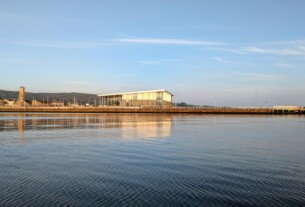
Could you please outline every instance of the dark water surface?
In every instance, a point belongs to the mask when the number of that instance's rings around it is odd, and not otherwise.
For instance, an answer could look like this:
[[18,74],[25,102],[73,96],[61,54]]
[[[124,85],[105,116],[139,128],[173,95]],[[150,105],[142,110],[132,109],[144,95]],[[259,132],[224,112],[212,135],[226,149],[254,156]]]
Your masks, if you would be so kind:
[[305,206],[305,116],[219,116],[123,114],[16,114],[0,113],[0,206],[27,206],[31,207],[40,206]]

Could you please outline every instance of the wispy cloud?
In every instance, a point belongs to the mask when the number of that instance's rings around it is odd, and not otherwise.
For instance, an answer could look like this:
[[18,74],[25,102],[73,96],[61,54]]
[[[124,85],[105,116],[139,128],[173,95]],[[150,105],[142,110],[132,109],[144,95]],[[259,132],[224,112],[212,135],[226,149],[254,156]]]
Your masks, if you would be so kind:
[[[98,41],[33,41],[16,41],[6,42],[6,44],[12,44],[24,46],[38,47],[59,48],[83,49],[90,48],[97,48],[109,45],[132,44],[162,45],[185,46],[192,46],[201,47],[205,50],[218,50],[233,53],[241,54],[245,55],[256,54],[266,55],[283,56],[305,56],[305,40],[286,41],[280,42],[267,42],[254,44],[250,44],[228,43],[224,42],[202,41],[186,39],[146,38],[119,38],[115,39],[106,39]],[[145,62],[151,62],[150,60]]]
[[242,49],[243,51],[248,53],[265,54],[271,55],[286,56],[305,56],[305,40],[300,39],[302,40],[283,41],[271,42],[273,41],[269,42],[260,43],[255,46],[252,46],[246,47]]
[[212,50],[218,50],[236,53],[241,54],[264,54],[284,56],[305,56],[305,40],[284,41],[280,42],[270,42],[258,43],[255,45],[248,45],[250,46],[245,45],[214,41],[201,41],[185,39],[180,39],[146,38],[123,38],[119,39],[113,39],[114,42],[128,43],[141,44],[145,44],[168,45],[173,45],[196,46],[206,46],[205,49]]
[[253,54],[269,55],[280,56],[305,56],[305,40],[296,40],[292,41],[285,41],[271,42],[267,42],[252,44],[237,44],[239,43],[234,44],[232,43],[219,47],[216,45],[212,47],[207,47],[204,49],[214,50],[218,50],[222,51],[229,52],[246,55]]
[[250,47],[243,49],[245,52],[251,53],[264,54],[276,55],[287,56],[305,56],[305,50],[304,50],[300,48],[284,48],[286,49],[278,48],[269,48],[253,47]]
[[285,46],[289,45],[294,46],[292,45],[296,46],[303,45],[305,44],[305,40],[303,39],[297,39],[297,40],[281,41],[275,41],[263,42],[262,44],[266,45],[281,46]]
[[236,61],[232,61],[224,59],[220,57],[213,57],[215,58],[211,58],[214,60],[221,63],[227,64],[231,64],[244,65],[250,65],[247,63]]
[[244,55],[245,55],[248,53],[242,49],[244,48],[240,48],[239,46],[231,44],[231,46],[229,47],[209,47],[203,48],[209,50],[222,51],[226,52],[239,54]]
[[282,63],[279,63],[275,64],[275,66],[283,68],[292,68],[293,66],[289,64]]
[[100,41],[44,41],[13,41],[8,43],[19,45],[28,46],[39,47],[62,48],[87,48],[98,47],[109,44],[125,43],[144,44],[168,45],[194,46],[216,46],[223,45],[226,43],[219,42],[197,41],[193,40],[181,39],[168,39],[148,38],[125,38],[121,39],[111,39]]
[[195,46],[205,46],[222,45],[225,43],[221,42],[216,42],[204,41],[200,41],[184,39],[171,39],[153,38],[122,38],[120,39],[113,39],[114,42],[130,43],[145,44],[150,44],[169,45],[176,45]]

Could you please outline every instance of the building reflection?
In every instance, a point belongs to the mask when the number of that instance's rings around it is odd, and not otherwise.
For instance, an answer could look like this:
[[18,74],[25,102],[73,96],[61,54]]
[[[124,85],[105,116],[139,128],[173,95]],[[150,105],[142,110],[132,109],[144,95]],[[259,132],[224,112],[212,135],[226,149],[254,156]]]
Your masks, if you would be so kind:
[[24,132],[26,127],[25,124],[24,114],[18,114],[17,126],[19,134],[19,136],[18,143],[23,144],[24,142]]
[[34,131],[37,130],[47,130],[70,129],[108,129],[115,128],[120,130],[121,138],[125,138],[128,139],[138,137],[146,138],[147,137],[168,137],[171,135],[172,119],[172,115],[140,114],[27,114],[0,114],[0,131],[11,131],[18,130],[19,134],[19,138],[18,142],[23,143],[24,141],[24,132],[28,130]]

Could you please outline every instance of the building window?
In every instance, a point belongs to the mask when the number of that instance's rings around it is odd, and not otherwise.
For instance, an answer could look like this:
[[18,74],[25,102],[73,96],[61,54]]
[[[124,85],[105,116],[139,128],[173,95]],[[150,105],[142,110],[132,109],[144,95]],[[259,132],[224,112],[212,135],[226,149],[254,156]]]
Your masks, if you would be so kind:
[[137,94],[133,94],[133,100],[137,100]]
[[163,93],[162,92],[158,92],[157,95],[157,100],[162,100],[163,98]]

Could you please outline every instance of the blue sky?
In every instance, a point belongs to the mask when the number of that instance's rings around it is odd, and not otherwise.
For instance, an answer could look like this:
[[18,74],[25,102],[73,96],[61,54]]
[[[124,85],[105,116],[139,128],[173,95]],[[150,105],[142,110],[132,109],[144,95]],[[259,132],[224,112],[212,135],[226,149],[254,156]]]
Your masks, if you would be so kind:
[[189,103],[225,106],[245,106],[300,105],[305,106],[305,0],[258,0],[254,1],[234,0],[166,0],[106,0],[41,1],[0,0],[0,89],[9,90],[17,90],[23,84],[29,92],[82,92],[99,94],[140,90],[166,89],[173,93],[175,102],[185,101]]

